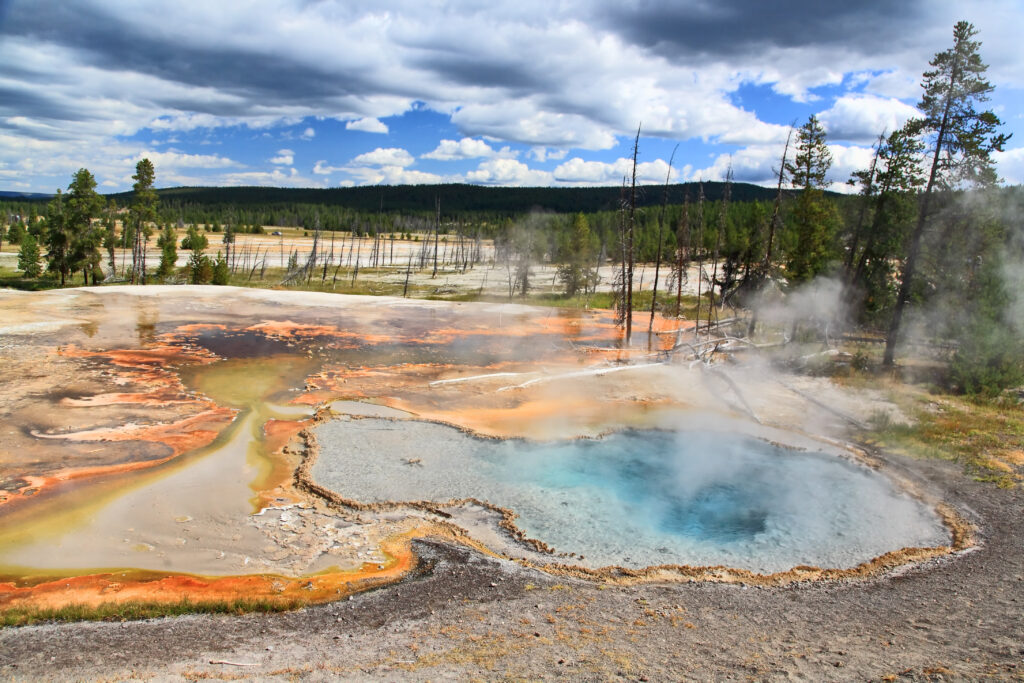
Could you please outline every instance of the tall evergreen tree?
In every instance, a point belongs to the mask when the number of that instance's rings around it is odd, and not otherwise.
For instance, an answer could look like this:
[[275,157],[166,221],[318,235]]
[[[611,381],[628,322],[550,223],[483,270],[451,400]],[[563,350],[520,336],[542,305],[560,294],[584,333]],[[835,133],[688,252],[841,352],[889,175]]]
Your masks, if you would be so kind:
[[47,205],[45,224],[45,242],[47,250],[47,269],[51,272],[58,274],[60,278],[60,285],[64,286],[67,278],[71,271],[71,262],[72,239],[63,192],[58,188],[55,196]]
[[100,251],[103,236],[100,227],[93,225],[93,218],[99,215],[106,202],[96,191],[97,181],[87,169],[83,168],[76,172],[68,189],[67,199],[68,223],[71,233],[71,270],[82,269],[85,284],[89,284],[89,276],[92,275],[93,285],[97,282],[97,271],[102,258]]
[[200,232],[195,224],[190,224],[186,232],[186,237],[182,240],[181,245],[183,249],[187,249],[193,251],[204,251],[209,245],[209,241],[208,237]]
[[154,189],[155,177],[155,167],[147,157],[137,162],[133,188],[135,194],[134,201],[129,213],[129,220],[132,226],[133,240],[132,248],[133,252],[132,263],[133,261],[132,283],[145,284],[146,267],[145,254],[148,238],[152,234],[150,224],[156,221],[159,198]]
[[18,260],[18,268],[23,271],[25,277],[34,278],[38,277],[41,273],[40,260],[40,254],[38,244],[34,236],[30,233],[26,232],[21,239]]
[[858,175],[865,184],[866,194],[863,199],[862,210],[870,204],[870,217],[860,238],[855,237],[849,248],[848,259],[847,280],[860,297],[861,313],[871,317],[891,309],[895,293],[892,288],[894,265],[902,252],[911,223],[916,213],[916,196],[924,182],[920,168],[923,145],[919,137],[920,121],[912,120],[880,143],[872,169],[873,179],[868,185],[867,171]]
[[161,258],[157,273],[157,276],[162,279],[168,277],[174,273],[177,259],[177,241],[176,232],[170,224],[164,226],[156,244],[161,251]]
[[565,293],[569,296],[574,296],[581,290],[587,291],[593,282],[595,274],[591,266],[592,261],[591,248],[591,236],[589,224],[586,217],[581,213],[577,213],[573,220],[563,264],[558,269],[558,277],[565,286]]
[[787,272],[790,278],[796,281],[806,281],[823,272],[828,265],[832,255],[832,240],[839,221],[838,212],[833,202],[824,195],[824,190],[827,186],[826,176],[832,161],[832,156],[826,144],[826,133],[813,114],[797,132],[797,148],[793,161],[786,166],[792,184],[802,190],[794,206],[791,219],[796,243],[787,261]]
[[961,20],[955,26],[953,47],[937,54],[930,62],[932,69],[924,73],[923,96],[917,108],[924,113],[921,128],[930,147],[932,157],[929,175],[915,227],[908,247],[885,349],[884,364],[892,366],[904,311],[909,299],[925,232],[932,218],[933,196],[937,190],[989,186],[998,181],[990,153],[1002,150],[1009,136],[996,132],[1002,121],[991,111],[977,112],[976,104],[986,101],[993,87],[983,76],[987,68],[979,54],[980,42],[972,39],[978,31],[969,23]]
[[212,274],[212,283],[215,285],[228,285],[230,274],[226,258],[218,251],[214,262]]

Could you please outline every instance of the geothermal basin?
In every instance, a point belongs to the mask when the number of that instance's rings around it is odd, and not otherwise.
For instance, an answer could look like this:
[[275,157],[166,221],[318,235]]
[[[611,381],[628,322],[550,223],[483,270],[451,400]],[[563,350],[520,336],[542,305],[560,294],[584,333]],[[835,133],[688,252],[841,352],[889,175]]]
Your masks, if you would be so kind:
[[718,567],[770,579],[800,567],[858,574],[936,556],[962,546],[939,502],[872,467],[834,438],[848,427],[836,414],[868,416],[886,405],[870,391],[834,391],[824,379],[797,392],[768,374],[741,367],[691,368],[656,352],[673,343],[679,322],[659,320],[650,343],[625,348],[609,313],[214,287],[146,286],[0,294],[0,607],[137,600],[226,599],[239,596],[323,602],[401,578],[416,566],[411,540],[435,537],[558,572],[575,571],[600,579],[600,569],[671,567],[651,578],[694,577],[681,568]]
[[416,500],[455,508],[471,498],[515,515],[514,524],[522,534],[557,552],[564,562],[595,568],[609,566],[640,568],[659,565],[728,566],[768,575],[802,565],[848,569],[897,548],[948,544],[950,535],[934,511],[895,487],[886,477],[855,461],[830,453],[795,450],[734,431],[627,430],[592,439],[545,441],[480,439],[450,426],[411,420],[367,418],[325,423],[314,430],[321,449],[312,473],[315,480],[346,498],[375,503]]

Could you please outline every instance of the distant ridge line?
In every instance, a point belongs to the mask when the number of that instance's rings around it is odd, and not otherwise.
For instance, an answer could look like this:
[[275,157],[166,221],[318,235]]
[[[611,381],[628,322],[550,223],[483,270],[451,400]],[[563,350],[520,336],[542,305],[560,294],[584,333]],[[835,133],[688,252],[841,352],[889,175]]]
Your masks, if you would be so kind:
[[[440,184],[436,185],[381,185],[344,188],[290,188],[234,186],[230,187],[177,187],[157,190],[163,204],[218,206],[231,205],[240,207],[263,204],[314,204],[340,206],[359,211],[376,211],[383,207],[383,211],[434,212],[436,199],[440,199],[442,213],[471,212],[522,213],[532,211],[551,211],[559,213],[615,210],[620,204],[621,187],[500,187],[460,184]],[[774,198],[775,190],[745,183],[734,183],[732,193],[733,201],[769,200]],[[638,193],[638,206],[660,205],[663,199],[664,185],[645,185]],[[669,203],[681,204],[688,191],[692,202],[697,198],[697,182],[669,185]],[[711,201],[721,198],[724,182],[704,182],[705,197]],[[108,195],[122,205],[130,203],[132,196],[131,191]]]

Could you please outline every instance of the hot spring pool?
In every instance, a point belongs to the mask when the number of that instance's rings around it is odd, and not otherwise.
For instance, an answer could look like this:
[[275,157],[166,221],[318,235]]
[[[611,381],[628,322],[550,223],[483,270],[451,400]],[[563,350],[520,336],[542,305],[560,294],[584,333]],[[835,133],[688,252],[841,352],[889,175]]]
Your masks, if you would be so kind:
[[613,566],[636,568],[665,564],[700,566],[723,565],[767,574],[801,565],[847,569],[890,551],[908,547],[948,545],[950,535],[934,511],[896,487],[888,478],[855,462],[830,454],[791,450],[733,432],[644,430],[620,432],[600,439],[545,442],[484,440],[443,425],[421,421],[368,419],[329,422],[315,429],[321,452],[311,474],[316,481],[346,498],[366,502],[430,500],[436,502],[472,497],[517,512],[516,524],[528,537],[541,540],[559,552],[580,554],[586,559],[570,561],[590,567]]

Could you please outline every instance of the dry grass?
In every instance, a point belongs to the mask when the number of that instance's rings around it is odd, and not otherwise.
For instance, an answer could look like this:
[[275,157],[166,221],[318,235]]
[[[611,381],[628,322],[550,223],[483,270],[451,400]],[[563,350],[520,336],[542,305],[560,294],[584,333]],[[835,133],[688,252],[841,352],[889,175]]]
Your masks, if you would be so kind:
[[95,606],[72,604],[57,608],[16,607],[0,611],[0,626],[21,626],[44,622],[106,621],[127,621],[199,613],[222,614],[242,614],[252,612],[277,612],[293,610],[305,606],[304,602],[298,600],[287,602],[243,598],[227,601],[192,601],[186,598],[175,603],[131,601],[120,603],[105,603]]
[[912,456],[939,458],[962,463],[967,472],[977,480],[992,482],[1003,488],[1012,488],[1022,479],[1020,469],[1024,462],[1020,455],[1024,449],[1024,409],[1014,401],[978,401],[946,394],[933,394],[909,385],[890,384],[890,395],[905,413],[914,417],[913,424],[893,424],[882,414],[872,420],[872,430],[865,435],[868,441],[882,448]]

